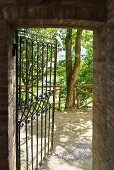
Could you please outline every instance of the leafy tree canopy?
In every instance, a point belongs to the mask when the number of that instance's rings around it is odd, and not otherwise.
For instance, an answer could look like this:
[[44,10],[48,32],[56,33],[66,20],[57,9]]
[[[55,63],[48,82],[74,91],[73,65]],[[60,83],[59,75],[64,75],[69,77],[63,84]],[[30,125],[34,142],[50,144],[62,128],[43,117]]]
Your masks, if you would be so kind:
[[[93,32],[88,30],[83,30],[82,38],[81,43],[82,46],[85,50],[85,55],[82,55],[81,58],[81,65],[80,70],[76,84],[92,84],[93,80],[92,74],[93,75],[92,69],[93,59]],[[58,44],[58,53],[61,51],[65,51],[65,39],[67,31],[67,27],[66,29],[58,28],[29,28],[28,31],[32,31],[33,32],[47,37],[48,39],[48,36],[57,38]],[[60,85],[62,89],[62,98],[63,102],[65,102],[66,94],[66,68],[65,70],[66,66],[65,58],[63,56],[62,60],[58,58],[57,67],[57,85]],[[75,42],[76,33],[76,29],[72,29],[72,58],[74,58]],[[88,92],[90,92],[93,90],[91,89],[87,89]]]

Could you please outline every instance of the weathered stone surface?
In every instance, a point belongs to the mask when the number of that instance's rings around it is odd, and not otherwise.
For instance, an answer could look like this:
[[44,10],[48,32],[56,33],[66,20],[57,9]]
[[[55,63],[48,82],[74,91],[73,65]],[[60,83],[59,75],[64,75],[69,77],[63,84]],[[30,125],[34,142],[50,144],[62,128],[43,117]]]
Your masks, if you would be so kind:
[[94,91],[93,89],[94,97],[93,122],[93,153],[94,157],[93,162],[93,169],[96,170],[101,170],[105,168],[106,168],[107,164],[106,158],[107,160],[107,154],[106,150],[107,146],[107,120],[106,101],[106,39],[106,28],[107,27],[103,26],[102,27],[95,31],[94,32],[94,74]]
[[[15,64],[15,62],[12,56],[12,52],[13,36],[14,31],[13,30],[6,22],[7,21],[0,20],[0,169],[11,169],[11,170],[15,168],[14,162],[15,158],[15,142],[14,144],[15,138],[14,139],[15,129],[15,124],[14,119],[15,121],[14,110],[14,104],[13,106],[14,100],[14,92],[13,94],[14,89],[13,82],[15,85],[15,82],[11,81],[9,81],[13,78],[13,74],[15,76],[14,68]],[[10,84],[9,82],[11,82],[11,86]]]
[[[41,0],[38,1],[34,0],[35,1],[27,0],[22,0],[18,1],[14,0],[11,1],[7,0],[5,1],[0,1],[1,6],[0,10],[1,16],[4,19],[8,20],[17,26],[20,26],[20,22],[22,26],[33,26],[31,25],[40,26],[67,26],[68,21],[69,22],[69,26],[85,26],[89,28],[93,28],[96,24],[97,26],[102,23],[106,21],[106,0],[97,1],[93,0],[81,0],[73,1],[75,0],[70,1],[66,0],[68,1],[63,0],[59,1],[53,0],[55,1],[49,0],[45,1]],[[90,23],[87,22],[89,21]]]

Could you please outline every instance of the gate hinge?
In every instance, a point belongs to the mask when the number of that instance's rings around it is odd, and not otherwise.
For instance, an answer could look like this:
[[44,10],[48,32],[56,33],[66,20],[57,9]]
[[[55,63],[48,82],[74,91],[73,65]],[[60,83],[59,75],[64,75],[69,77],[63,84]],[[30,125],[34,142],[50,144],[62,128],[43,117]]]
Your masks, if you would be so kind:
[[14,58],[16,56],[16,52],[17,46],[15,42],[13,45],[13,47],[12,52]]

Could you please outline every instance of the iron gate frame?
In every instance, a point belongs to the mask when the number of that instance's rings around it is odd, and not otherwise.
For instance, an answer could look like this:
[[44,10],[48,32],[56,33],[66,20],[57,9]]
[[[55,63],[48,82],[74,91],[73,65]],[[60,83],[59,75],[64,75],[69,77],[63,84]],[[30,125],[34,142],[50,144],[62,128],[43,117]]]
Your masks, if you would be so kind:
[[[37,170],[42,164],[43,159],[47,159],[46,158],[49,153],[53,148],[53,144],[54,126],[55,103],[56,80],[56,74],[57,54],[57,39],[55,38],[45,37],[41,35],[31,32],[28,31],[24,29],[22,30],[16,30],[16,168],[17,170],[21,170],[22,169],[20,164],[21,164],[20,142],[20,138],[21,132],[20,128],[25,126],[26,134],[26,169],[29,170],[28,159],[28,147],[27,124],[30,123],[29,121],[31,121],[31,150],[32,163],[31,170],[33,170],[34,169],[33,154],[33,150],[32,152],[33,146],[33,136],[32,138],[33,132],[33,120],[36,119],[37,123],[37,149],[36,153],[37,158],[36,163],[36,168],[34,168]],[[28,94],[28,85],[27,79],[28,73],[27,69],[28,65],[28,58],[27,60],[28,55],[28,51],[27,46],[29,37],[32,44],[32,81],[33,79],[33,54],[34,56],[33,51],[34,50],[33,43],[37,41],[37,55],[36,53],[37,59],[37,94],[35,95],[33,91],[33,80],[32,83],[32,92],[30,92],[30,90]],[[26,97],[25,103],[22,101],[21,105],[20,103],[22,99],[20,98],[22,97],[20,93],[22,89],[21,84],[21,75],[19,76],[19,61],[21,66],[22,54],[22,45],[21,47],[22,39],[23,36],[26,40],[25,45],[26,43],[26,55],[25,53],[26,59],[26,72],[25,70],[26,85],[25,89],[26,89],[25,93]],[[41,55],[42,68],[41,72],[42,76],[42,91],[40,96],[38,93],[38,80],[38,67],[39,63],[38,59],[39,55],[38,53],[39,51],[38,46],[39,41],[43,45],[41,45],[42,50]],[[38,121],[39,115],[41,118],[41,159],[39,163],[38,152]],[[47,71],[48,57],[49,44],[51,48],[50,74],[50,88],[51,89],[47,90]],[[46,89],[44,93],[44,89],[43,81],[44,71],[43,62],[44,58],[44,43],[46,43],[46,51],[47,49],[46,55],[47,53],[46,60]],[[44,158],[43,155],[43,147],[42,143],[43,133],[43,114],[45,114],[45,141]],[[46,137],[47,133],[46,124],[46,118],[47,114],[49,116],[49,120],[48,125],[49,123],[48,140],[48,149],[46,152]],[[30,116],[29,113],[25,114],[24,111],[20,118],[19,117],[19,108],[22,104],[24,108],[25,106],[24,110],[25,111],[29,105],[30,107],[27,112],[29,112],[30,112]],[[53,83],[53,87],[52,84],[52,55],[54,55],[54,68],[53,75],[54,73]],[[53,100],[51,104],[49,100],[51,95],[53,96]],[[50,120],[51,112],[52,110],[52,125],[50,121]],[[23,114],[26,117],[25,121],[23,124],[24,119],[22,119]],[[34,107],[31,114],[30,108],[34,105]],[[32,99],[28,100],[27,96],[32,96]],[[47,39],[51,41],[47,42],[43,40]],[[54,47],[54,54],[52,54],[52,51]],[[40,40],[38,40],[38,37],[40,37]],[[33,105],[30,105],[30,101],[31,103]],[[50,141],[51,143],[51,148],[50,145]],[[19,50],[20,47],[20,52]],[[36,108],[37,105],[37,110]],[[35,113],[33,112],[36,111]],[[21,70],[20,73],[21,74]]]

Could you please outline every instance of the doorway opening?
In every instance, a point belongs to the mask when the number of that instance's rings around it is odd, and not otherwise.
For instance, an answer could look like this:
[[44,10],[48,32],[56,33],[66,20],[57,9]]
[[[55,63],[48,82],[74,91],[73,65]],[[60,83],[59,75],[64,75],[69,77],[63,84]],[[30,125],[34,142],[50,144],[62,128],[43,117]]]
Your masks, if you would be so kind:
[[[33,29],[22,29],[18,35],[18,50],[17,59],[18,61],[17,66],[18,70],[17,72],[18,80],[17,84],[18,98],[17,106],[18,104],[17,120],[19,127],[18,129],[17,154],[18,169],[50,169],[58,167],[60,169],[63,167],[67,169],[85,169],[89,168],[92,169],[92,113],[91,107],[92,95],[92,54],[92,32],[83,30],[84,41],[83,44],[87,45],[87,49],[82,46],[80,56],[81,54],[81,73],[79,73],[79,79],[75,81],[74,102],[74,107],[64,111],[67,92],[66,73],[65,66],[66,68],[65,55],[65,40],[67,29],[54,28],[42,29]],[[71,50],[72,58],[72,71],[75,64],[75,53],[73,49],[75,48],[75,28],[72,33],[72,46]],[[49,39],[49,35],[54,38]],[[20,134],[20,129],[23,129]],[[54,41],[56,37],[57,41]],[[56,62],[57,64],[57,70],[56,67]]]

